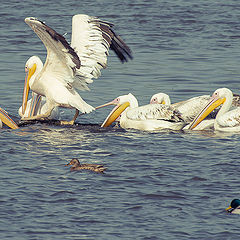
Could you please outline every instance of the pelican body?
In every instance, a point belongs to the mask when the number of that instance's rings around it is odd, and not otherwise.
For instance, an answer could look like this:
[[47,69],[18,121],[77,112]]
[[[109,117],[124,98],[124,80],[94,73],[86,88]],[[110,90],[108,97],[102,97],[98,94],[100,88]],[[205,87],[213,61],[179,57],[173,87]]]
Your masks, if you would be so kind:
[[123,128],[129,128],[149,131],[158,130],[168,129],[175,130],[180,130],[187,124],[182,120],[181,115],[178,111],[174,109],[169,106],[161,104],[150,104],[139,107],[137,99],[130,93],[127,95],[120,96],[112,101],[97,108],[105,106],[112,105],[117,105],[108,116],[102,125],[102,127],[106,127],[110,125],[114,121],[120,117],[120,126]]
[[[187,100],[175,103],[171,105],[173,107],[180,111],[185,122],[189,123],[188,125],[184,127],[184,130],[189,129],[191,125],[192,122],[196,117],[202,110],[203,106],[204,106],[208,103],[210,99],[210,95],[201,95],[203,96],[199,96],[191,98]],[[209,119],[203,119],[205,120],[200,122],[193,128],[190,129],[192,130],[206,130],[213,129],[214,127],[214,123],[216,115],[217,115],[218,109],[214,109],[207,117]],[[169,104],[170,106],[170,99],[168,95],[164,93],[158,93],[153,95],[150,101],[151,104],[156,103]],[[233,94],[232,107],[239,107],[240,105],[240,96],[237,94]]]
[[208,101],[210,97],[210,95],[204,95],[191,98],[184,101],[179,102],[172,104],[171,103],[170,98],[167,94],[163,93],[158,93],[153,95],[150,101],[150,104],[158,103],[170,105],[175,108],[179,110],[182,114],[183,119],[184,117],[185,122],[189,123],[192,122],[192,121],[202,108]]
[[35,56],[30,57],[26,63],[25,67],[26,75],[23,97],[23,116],[26,108],[29,89],[38,94],[46,97],[47,111],[44,113],[29,117],[23,117],[24,120],[28,120],[44,118],[48,118],[55,107],[73,108],[77,110],[73,120],[67,123],[73,124],[81,110],[82,113],[90,113],[95,108],[85,102],[78,93],[76,89],[85,90],[89,90],[88,84],[93,82],[92,78],[98,78],[101,74],[100,70],[107,67],[107,59],[109,48],[114,51],[122,62],[128,61],[128,58],[132,58],[131,51],[127,45],[123,41],[112,29],[113,25],[111,23],[105,22],[97,18],[79,14],[72,17],[72,32],[71,45],[67,42],[65,38],[54,30],[38,19],[30,17],[24,20],[29,25],[42,41],[47,50],[47,56],[44,66],[39,57]]
[[[182,117],[186,123],[189,123],[182,129],[184,130],[189,129],[190,124],[195,117],[201,110],[203,105],[205,105],[208,101],[210,97],[209,95],[204,95],[191,98],[187,100],[171,104],[170,98],[167,94],[163,93],[158,93],[153,95],[150,101],[150,104],[155,104],[157,103],[170,105],[174,108],[181,112],[182,116]],[[203,130],[212,128],[214,120],[212,119],[208,119],[203,121],[193,130]]]
[[210,99],[193,121],[189,129],[193,129],[202,121],[215,109],[221,105],[221,107],[217,114],[215,119],[214,122],[214,129],[219,131],[230,132],[239,132],[240,130],[240,107],[238,107],[230,111],[228,110],[230,109],[232,105],[233,97],[232,91],[226,88],[220,88],[215,91]]

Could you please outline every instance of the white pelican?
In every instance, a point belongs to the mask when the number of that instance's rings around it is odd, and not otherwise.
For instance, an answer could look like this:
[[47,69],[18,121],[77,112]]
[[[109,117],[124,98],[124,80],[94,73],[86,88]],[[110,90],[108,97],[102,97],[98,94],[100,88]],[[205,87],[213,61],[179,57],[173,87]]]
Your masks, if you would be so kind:
[[[45,97],[42,96],[33,92],[32,93],[32,97],[29,101],[28,99],[26,107],[24,114],[23,113],[23,108],[22,106],[20,107],[18,112],[19,116],[23,118],[26,117],[30,117],[35,116],[40,114],[44,114],[48,109],[47,103],[46,102]],[[55,119],[55,120],[59,119],[59,111],[58,107],[55,107],[48,118],[51,119]]]
[[169,95],[168,95],[164,93],[158,93],[156,94],[155,94],[151,97],[150,102],[150,104],[162,104],[171,105],[171,101]]
[[[201,110],[203,106],[207,103],[210,97],[210,95],[204,95],[191,98],[187,100],[172,104],[171,103],[170,98],[167,94],[163,93],[158,93],[153,95],[150,101],[150,104],[154,104],[157,103],[170,105],[174,108],[181,112],[182,116],[182,117],[186,123],[189,123],[182,129],[184,130],[189,129],[190,124],[192,121]],[[201,122],[194,130],[204,130],[212,128],[214,120],[211,118],[212,119],[207,119]],[[215,116],[210,116],[213,117]]]
[[96,108],[98,108],[110,105],[116,105],[116,106],[107,117],[101,127],[107,127],[113,122],[120,116],[120,126],[123,128],[129,128],[149,131],[156,130],[168,129],[175,130],[180,130],[187,124],[182,120],[181,115],[178,111],[174,109],[169,106],[161,104],[150,104],[138,107],[138,102],[136,98],[130,93],[127,95],[120,96],[110,102],[100,106]]
[[[170,105],[180,111],[185,122],[190,123],[193,121],[193,120],[202,109],[202,107],[206,105],[210,99],[210,95],[203,95],[194,97],[184,101],[179,102],[172,104],[170,98],[167,94],[163,93],[157,93],[152,96],[150,100],[150,104],[152,104],[157,103]],[[240,106],[240,96],[237,94],[233,94],[233,101],[232,106],[237,107],[235,106]],[[216,115],[216,111],[209,116],[209,120],[212,120]],[[206,121],[204,122],[212,122],[210,121],[204,120]]]
[[210,97],[210,95],[204,95],[191,98],[187,100],[171,104],[170,98],[167,94],[163,93],[158,93],[156,94],[155,94],[151,97],[150,104],[158,103],[171,105],[172,107],[176,109],[182,113],[182,116],[185,122],[189,123],[192,122],[192,121],[202,108],[208,101]]
[[23,98],[23,115],[26,109],[27,99],[29,88],[40,95],[45,96],[48,108],[46,112],[32,117],[23,118],[23,120],[28,120],[45,118],[49,117],[53,109],[57,106],[76,109],[76,113],[71,122],[62,122],[73,124],[81,110],[82,113],[88,113],[95,109],[85,102],[76,91],[75,88],[82,90],[89,90],[88,84],[94,81],[91,79],[100,77],[100,70],[107,67],[107,59],[109,47],[115,52],[123,63],[132,57],[130,49],[112,29],[113,25],[107,22],[102,21],[97,18],[79,14],[72,17],[72,32],[71,45],[66,41],[64,37],[48,26],[44,23],[35,18],[29,17],[24,20],[33,30],[43,42],[47,50],[47,57],[44,66],[41,60],[36,56],[32,56],[26,63],[25,69],[27,73],[25,83]]
[[6,111],[0,107],[0,128],[2,128],[4,122],[4,124],[5,124],[12,129],[17,129],[19,128],[17,124],[13,121]]
[[240,107],[237,108],[230,111],[229,112],[230,107],[231,109],[233,97],[232,91],[226,88],[220,88],[215,91],[209,101],[203,108],[193,121],[190,127],[190,129],[194,129],[203,119],[215,109],[219,106],[222,105],[216,116],[215,120],[214,121],[214,129],[216,130],[228,132],[239,132],[240,130]]

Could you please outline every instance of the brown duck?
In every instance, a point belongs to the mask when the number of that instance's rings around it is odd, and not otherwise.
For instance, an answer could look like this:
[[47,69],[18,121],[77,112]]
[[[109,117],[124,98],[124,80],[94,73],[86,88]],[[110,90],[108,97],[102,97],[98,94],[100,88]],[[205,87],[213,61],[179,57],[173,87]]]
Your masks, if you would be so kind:
[[100,173],[104,173],[104,172],[107,168],[106,169],[103,165],[93,164],[80,164],[79,160],[75,158],[74,158],[66,165],[65,166],[73,165],[72,166],[70,170],[72,171],[89,170]]

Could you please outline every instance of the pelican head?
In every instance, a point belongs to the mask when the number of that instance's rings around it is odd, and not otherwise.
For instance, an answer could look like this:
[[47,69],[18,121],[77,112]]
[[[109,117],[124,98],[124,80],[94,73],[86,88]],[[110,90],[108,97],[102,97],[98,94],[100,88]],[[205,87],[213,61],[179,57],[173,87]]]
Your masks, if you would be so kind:
[[150,104],[162,104],[171,105],[171,103],[170,99],[168,95],[164,93],[159,93],[155,94],[151,97]]
[[133,108],[138,107],[138,102],[134,95],[130,93],[129,94],[120,96],[116,98],[112,101],[97,107],[96,108],[96,109],[111,105],[116,105],[107,117],[101,127],[106,127],[108,126],[117,119],[126,108],[131,107]]
[[[232,100],[233,96],[232,91],[226,88],[220,88],[215,91],[212,96],[209,100],[208,102],[200,112],[195,118],[191,124],[189,128],[189,129],[193,129],[211,113],[211,112],[222,104],[226,103],[225,107],[229,109],[232,103]],[[220,111],[225,111],[226,110],[222,107]],[[216,117],[217,119],[217,116]]]
[[37,74],[42,70],[43,66],[43,64],[39,57],[35,56],[31,56],[27,61],[25,65],[25,70],[26,74],[24,88],[23,92],[22,107],[22,114],[23,116],[26,110],[28,97],[29,91],[34,81],[36,74]]

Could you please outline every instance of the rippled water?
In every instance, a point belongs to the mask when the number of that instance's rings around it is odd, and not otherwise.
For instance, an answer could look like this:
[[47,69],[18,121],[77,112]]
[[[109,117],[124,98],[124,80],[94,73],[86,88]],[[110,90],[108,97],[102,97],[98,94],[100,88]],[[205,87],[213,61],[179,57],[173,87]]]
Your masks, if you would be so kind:
[[[228,215],[224,210],[233,198],[239,197],[239,135],[207,132],[169,132],[153,133],[115,128],[101,129],[99,125],[104,119],[110,109],[106,109],[78,118],[79,125],[74,127],[64,127],[40,123],[24,126],[19,130],[2,129],[0,133],[1,166],[0,171],[0,239],[166,239],[239,239],[238,223],[240,218],[236,215]],[[170,95],[173,102],[204,94],[210,94],[219,87],[227,87],[239,94],[240,70],[239,66],[240,50],[240,3],[236,1],[182,1],[141,0],[133,1],[56,1],[6,1],[1,4],[0,17],[0,70],[1,74],[0,95],[0,106],[16,117],[20,103],[24,79],[24,65],[29,56],[38,55],[44,60],[46,52],[44,47],[33,31],[24,22],[24,18],[31,16],[38,17],[61,34],[68,33],[66,38],[70,40],[71,26],[71,16],[78,13],[85,13],[115,23],[115,28],[132,49],[135,60],[123,65],[111,53],[108,69],[102,71],[102,76],[90,86],[92,91],[80,94],[86,101],[95,106],[111,100],[117,96],[131,92],[138,98],[140,105],[146,104],[154,93],[164,92]],[[105,175],[88,172],[71,172],[65,165],[73,156],[79,158],[81,162],[100,163],[109,167]],[[70,118],[73,111],[62,110],[62,118]]]

